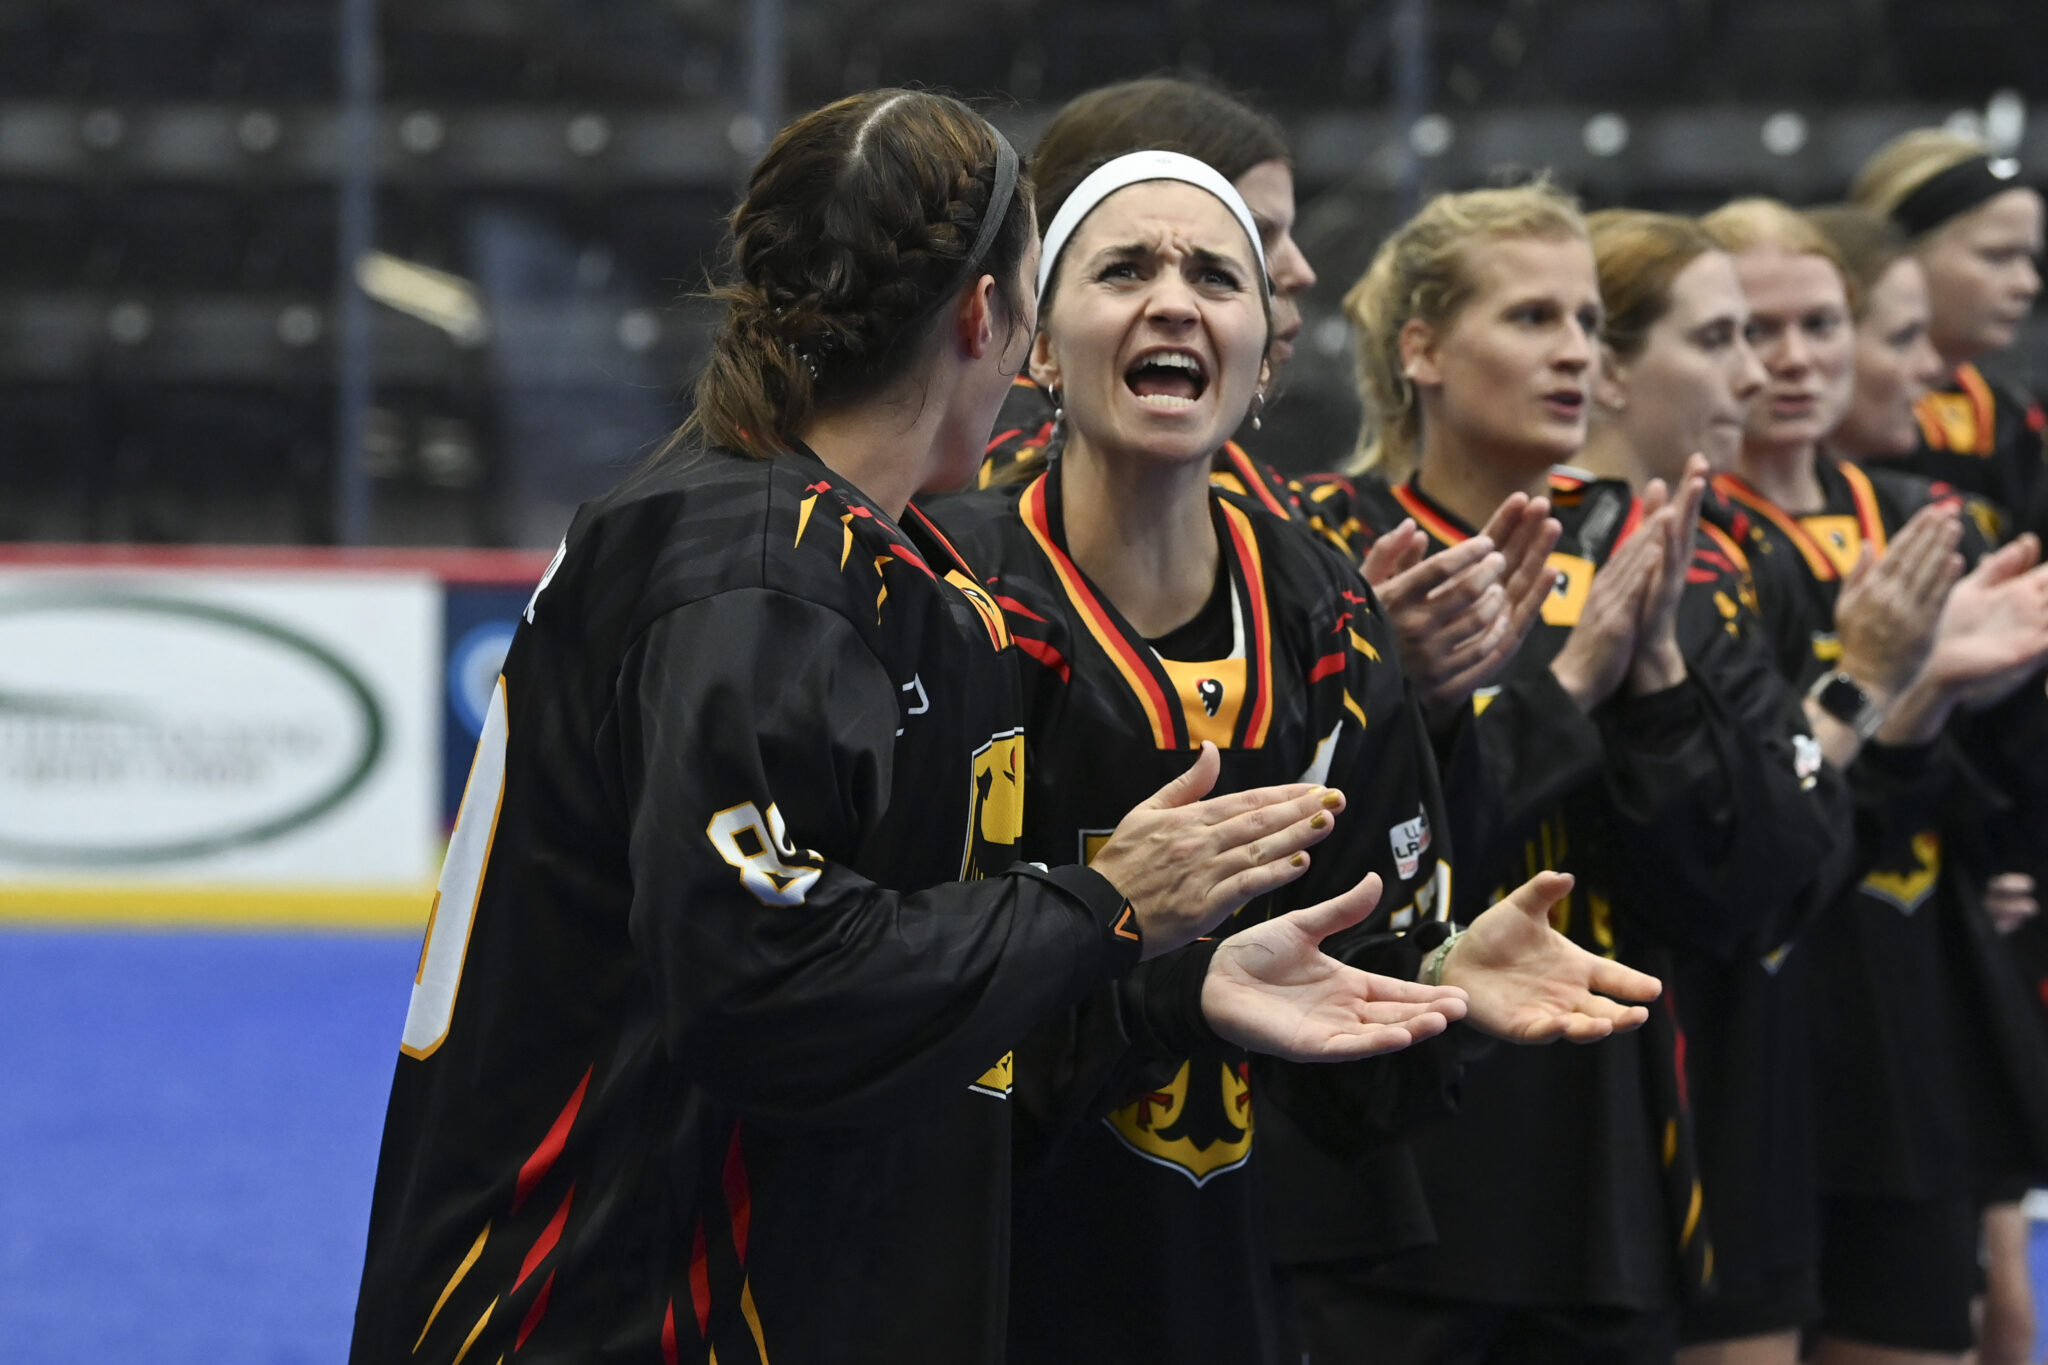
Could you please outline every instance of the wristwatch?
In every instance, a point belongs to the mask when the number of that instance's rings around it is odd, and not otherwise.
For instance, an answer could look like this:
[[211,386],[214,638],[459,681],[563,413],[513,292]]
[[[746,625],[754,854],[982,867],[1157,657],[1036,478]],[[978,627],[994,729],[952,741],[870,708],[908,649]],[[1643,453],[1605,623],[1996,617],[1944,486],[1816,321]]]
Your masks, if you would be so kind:
[[1884,711],[1854,679],[1838,669],[1819,677],[1806,695],[1824,712],[1851,728],[1861,740],[1867,741],[1883,725]]

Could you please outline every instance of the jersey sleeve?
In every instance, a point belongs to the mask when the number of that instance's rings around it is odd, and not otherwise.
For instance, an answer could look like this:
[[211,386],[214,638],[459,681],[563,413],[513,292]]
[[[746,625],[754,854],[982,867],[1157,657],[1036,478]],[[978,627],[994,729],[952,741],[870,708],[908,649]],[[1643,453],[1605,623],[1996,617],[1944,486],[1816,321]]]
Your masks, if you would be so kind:
[[1655,914],[1657,922],[1643,926],[1675,947],[1721,956],[1760,955],[1787,941],[1821,902],[1815,894],[1824,869],[1848,836],[1847,807],[1837,775],[1825,771],[1798,700],[1776,669],[1762,624],[1737,583],[1708,580],[1690,585],[1681,604],[1680,636],[1689,676],[1664,693],[1626,699],[1606,709],[1602,720],[1610,758],[1608,784],[1618,825],[1619,871],[1633,891],[1623,902]]
[[1168,1081],[1182,1062],[1191,1057],[1243,1058],[1244,1052],[1217,1036],[1201,1012],[1201,986],[1220,940],[1204,939],[1139,965],[1123,978],[1091,992],[1073,1008],[1049,1016],[1030,1029],[1016,1049],[1013,1098],[1013,1163],[1020,1173],[1051,1167],[1075,1133]]
[[[899,707],[892,678],[845,618],[816,603],[770,590],[746,588],[676,608],[655,621],[627,655],[618,684],[618,732],[634,888],[629,928],[657,999],[665,1041],[678,1066],[723,1101],[768,1122],[830,1126],[888,1124],[969,1084],[1036,1022],[1135,964],[1138,943],[1113,929],[1125,903],[1100,875],[1075,867],[1044,874],[1026,866],[987,881],[947,883],[908,893],[875,884],[853,869],[893,802],[918,800],[920,788],[952,792],[952,776],[899,771],[894,760]],[[930,837],[919,820],[891,822],[896,837]]]
[[2048,851],[2038,834],[2048,813],[2048,695],[2044,695],[2044,678],[2038,675],[2022,683],[2012,694],[1981,712],[1959,714],[1948,726],[1959,776],[1957,796],[1965,804],[1952,824],[1976,833],[1965,855],[1977,880],[2003,872],[2023,872],[2048,886]]

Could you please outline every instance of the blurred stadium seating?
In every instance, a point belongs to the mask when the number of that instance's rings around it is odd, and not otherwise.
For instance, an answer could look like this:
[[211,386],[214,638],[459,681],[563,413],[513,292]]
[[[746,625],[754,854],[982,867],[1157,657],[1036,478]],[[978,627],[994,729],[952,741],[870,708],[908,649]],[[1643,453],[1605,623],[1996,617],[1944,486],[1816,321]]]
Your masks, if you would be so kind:
[[[1589,201],[1695,210],[1752,190],[1806,202],[1840,195],[1854,166],[1892,132],[1980,109],[1995,89],[2043,95],[2048,9],[2034,0],[1432,0],[1424,127],[1392,117],[1398,49],[1388,31],[1396,0],[1170,0],[986,0],[783,0],[783,107],[799,109],[878,82],[924,84],[978,97],[1024,142],[1063,98],[1105,81],[1161,70],[1203,71],[1265,103],[1287,122],[1297,150],[1304,241],[1322,275],[1304,344],[1262,445],[1296,468],[1329,464],[1348,449],[1355,412],[1336,301],[1398,211],[1403,147],[1413,148],[1423,189],[1548,167]],[[0,535],[21,538],[320,541],[334,534],[337,176],[342,156],[337,4],[292,0],[0,0]],[[359,460],[372,482],[372,538],[461,543],[550,540],[567,506],[608,483],[672,422],[705,318],[685,296],[698,285],[760,131],[750,125],[745,0],[419,0],[381,7],[375,246],[475,283],[492,326],[465,340],[380,305],[372,322],[375,408]],[[2048,334],[2035,327],[2004,370],[2048,388]],[[2015,151],[2038,179],[2048,167],[2048,120],[2033,119]]]

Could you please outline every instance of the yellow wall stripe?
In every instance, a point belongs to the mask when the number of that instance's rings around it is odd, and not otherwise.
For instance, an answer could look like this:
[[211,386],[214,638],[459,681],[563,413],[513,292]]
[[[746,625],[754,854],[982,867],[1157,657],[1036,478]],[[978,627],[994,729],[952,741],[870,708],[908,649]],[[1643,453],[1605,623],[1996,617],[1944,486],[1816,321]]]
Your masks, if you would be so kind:
[[419,932],[424,925],[434,892],[432,886],[351,888],[213,885],[38,884],[17,882],[0,886],[0,924],[86,925],[158,928],[317,928],[379,932]]

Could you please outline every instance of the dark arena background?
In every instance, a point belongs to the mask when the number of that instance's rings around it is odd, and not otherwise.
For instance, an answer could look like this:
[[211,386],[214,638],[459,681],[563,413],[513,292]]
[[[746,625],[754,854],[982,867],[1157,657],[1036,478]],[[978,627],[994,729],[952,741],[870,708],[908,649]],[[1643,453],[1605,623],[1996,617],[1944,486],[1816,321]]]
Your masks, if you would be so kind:
[[[1804,205],[1839,199],[1862,159],[1902,129],[1940,123],[1981,134],[2034,185],[2048,179],[2048,3],[2024,0],[404,0],[0,0],[0,1169],[0,1361],[236,1365],[341,1361],[347,1346],[381,1115],[435,871],[510,627],[578,503],[611,485],[675,425],[709,325],[701,291],[738,184],[784,117],[872,85],[913,84],[970,97],[1026,151],[1059,102],[1101,83],[1158,72],[1201,74],[1277,115],[1294,149],[1301,243],[1321,279],[1259,450],[1289,470],[1329,469],[1347,458],[1359,420],[1341,298],[1385,232],[1429,194],[1547,170],[1585,203],[1696,211],[1754,192]],[[1990,372],[2048,392],[2048,319],[2038,314]]]

